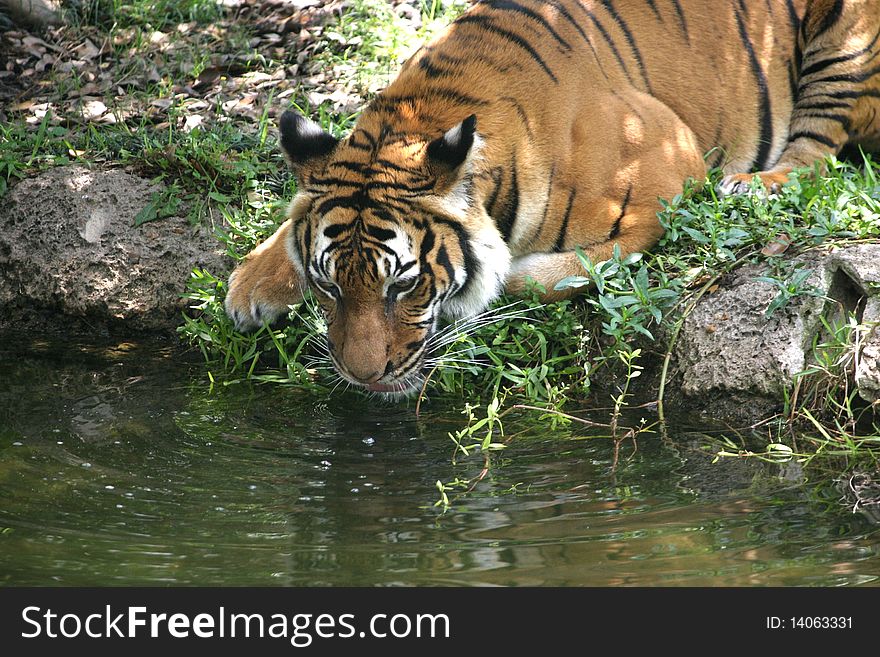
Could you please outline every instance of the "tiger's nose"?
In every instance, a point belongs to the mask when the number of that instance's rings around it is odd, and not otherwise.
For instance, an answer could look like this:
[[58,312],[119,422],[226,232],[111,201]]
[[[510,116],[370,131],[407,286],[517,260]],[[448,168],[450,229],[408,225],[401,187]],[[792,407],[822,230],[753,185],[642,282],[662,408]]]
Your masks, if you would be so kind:
[[376,370],[366,373],[355,369],[348,365],[347,369],[350,376],[360,383],[369,384],[377,382],[382,375],[382,371]]
[[344,349],[343,354],[342,363],[350,376],[360,383],[369,384],[377,382],[385,373],[386,365],[386,359],[384,354],[375,353],[375,350],[367,349],[362,350],[348,349]]

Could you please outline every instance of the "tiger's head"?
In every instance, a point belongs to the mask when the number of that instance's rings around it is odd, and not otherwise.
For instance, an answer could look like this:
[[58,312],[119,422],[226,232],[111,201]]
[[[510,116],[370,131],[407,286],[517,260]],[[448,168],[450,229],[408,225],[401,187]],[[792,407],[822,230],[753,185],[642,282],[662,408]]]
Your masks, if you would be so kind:
[[486,212],[474,199],[474,164],[481,148],[474,114],[453,126],[440,126],[434,134],[397,128],[365,114],[348,138],[338,140],[304,117],[289,111],[280,120],[281,145],[297,179],[299,188],[288,213],[293,223],[287,247],[288,256],[321,305],[327,324],[327,345],[334,366],[344,379],[373,392],[404,396],[420,389],[424,364],[433,347],[432,340],[441,318],[459,318],[479,312],[500,293],[510,262],[510,253]]

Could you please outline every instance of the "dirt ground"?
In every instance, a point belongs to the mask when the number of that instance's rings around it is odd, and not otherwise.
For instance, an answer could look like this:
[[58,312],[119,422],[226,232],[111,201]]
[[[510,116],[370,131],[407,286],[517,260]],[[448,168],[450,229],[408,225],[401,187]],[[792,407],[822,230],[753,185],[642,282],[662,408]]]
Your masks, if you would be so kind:
[[[171,125],[186,130],[220,121],[254,124],[267,112],[270,118],[278,113],[285,99],[295,94],[313,106],[326,103],[331,112],[354,113],[373,89],[359,89],[352,63],[338,62],[329,68],[314,56],[328,47],[343,52],[353,46],[331,28],[348,3],[344,0],[225,0],[218,20],[180,22],[170,21],[154,28],[150,21],[114,21],[112,17],[76,16],[60,27],[50,27],[39,33],[13,23],[6,16],[0,32],[0,122],[24,121],[37,126],[49,112],[49,124],[75,129],[124,123],[134,130],[146,125],[158,129]],[[412,3],[392,2],[397,14],[417,27],[419,16]]]

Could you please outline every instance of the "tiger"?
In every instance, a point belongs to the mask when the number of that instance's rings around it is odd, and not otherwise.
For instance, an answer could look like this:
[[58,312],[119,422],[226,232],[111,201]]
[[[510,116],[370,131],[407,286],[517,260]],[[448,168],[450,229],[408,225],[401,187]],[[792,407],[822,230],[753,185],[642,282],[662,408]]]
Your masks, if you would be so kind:
[[239,330],[248,330],[285,314],[310,291],[325,314],[328,354],[340,376],[361,389],[400,398],[420,390],[426,357],[442,322],[478,315],[504,292],[517,295],[537,288],[546,302],[570,297],[574,289],[556,289],[559,280],[584,272],[578,250],[595,262],[652,248],[663,233],[657,214],[662,200],[676,196],[687,179],[704,180],[709,168],[721,168],[721,193],[755,192],[754,174],[769,193],[787,181],[792,172],[836,154],[846,145],[880,150],[880,0],[482,0],[406,61],[395,80],[366,105],[347,137],[336,138],[302,115],[288,109],[279,119],[280,144],[298,185],[284,224],[239,263],[229,278],[225,309]]

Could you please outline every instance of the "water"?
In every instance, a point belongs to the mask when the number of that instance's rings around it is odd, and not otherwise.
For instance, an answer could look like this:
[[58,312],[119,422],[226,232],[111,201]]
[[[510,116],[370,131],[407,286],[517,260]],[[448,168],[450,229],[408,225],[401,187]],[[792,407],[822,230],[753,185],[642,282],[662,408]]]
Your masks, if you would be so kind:
[[695,442],[680,435],[665,445],[655,434],[641,437],[636,451],[624,444],[616,470],[610,443],[576,427],[549,432],[531,416],[507,421],[507,434],[519,432],[482,481],[445,514],[436,509],[436,482],[477,476],[483,465],[479,455],[453,466],[448,432],[462,426],[460,404],[434,401],[415,419],[412,407],[378,405],[349,394],[326,399],[281,387],[237,385],[209,391],[201,363],[186,363],[162,345],[51,345],[4,338],[0,345],[0,583],[8,585],[196,585],[875,585],[880,583],[880,531],[861,516],[848,513],[831,486],[803,485],[791,471],[743,461],[712,463]]

